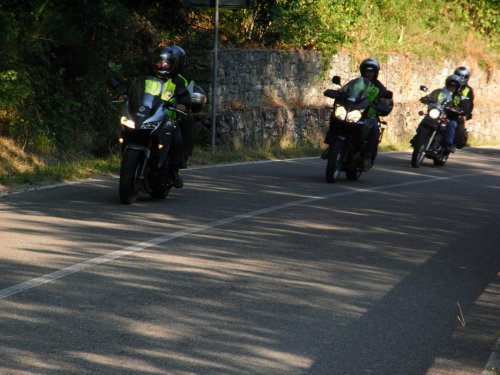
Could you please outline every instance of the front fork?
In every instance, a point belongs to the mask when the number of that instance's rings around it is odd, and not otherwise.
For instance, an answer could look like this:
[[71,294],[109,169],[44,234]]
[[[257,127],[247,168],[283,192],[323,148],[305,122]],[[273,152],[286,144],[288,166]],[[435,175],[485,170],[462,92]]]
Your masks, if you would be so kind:
[[430,149],[430,147],[432,144],[436,134],[436,131],[433,131],[426,146],[425,145],[425,149],[426,151]]
[[148,148],[143,147],[139,145],[128,145],[123,147],[123,150],[122,154],[123,154],[129,149],[137,150],[143,153],[144,154],[140,171],[139,175],[137,176],[138,180],[143,181],[144,181],[144,177],[146,173],[147,163],[148,165],[147,161],[150,159],[151,153],[150,149]]

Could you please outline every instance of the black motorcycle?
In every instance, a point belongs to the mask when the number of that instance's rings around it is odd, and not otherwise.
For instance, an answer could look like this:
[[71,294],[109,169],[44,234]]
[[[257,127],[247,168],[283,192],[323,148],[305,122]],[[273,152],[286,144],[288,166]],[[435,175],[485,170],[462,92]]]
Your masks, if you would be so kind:
[[120,119],[121,129],[120,143],[121,147],[121,164],[120,169],[119,192],[120,201],[125,204],[133,204],[141,191],[156,199],[165,199],[173,185],[172,173],[169,169],[169,162],[174,152],[181,152],[179,144],[183,141],[178,139],[180,133],[176,130],[177,117],[186,114],[157,97],[146,119],[142,119],[135,115],[141,104],[141,93],[140,89],[131,91],[124,99],[123,113]]
[[[463,111],[453,106],[452,99],[452,95],[445,89],[437,89],[427,96],[422,97],[420,101],[427,106],[427,112],[421,111],[418,113],[423,117],[411,142],[413,149],[411,160],[412,167],[417,168],[421,165],[425,158],[432,159],[435,166],[444,166],[448,159],[450,151],[444,141],[445,139],[446,131],[450,116],[458,117],[463,114]],[[426,85],[419,88],[425,92],[427,89]]]
[[[323,93],[326,96],[335,100],[332,109],[330,117],[330,125],[327,136],[329,147],[327,151],[327,157],[326,178],[327,182],[332,183],[336,181],[340,176],[341,172],[345,172],[346,176],[349,180],[359,180],[363,170],[362,166],[365,148],[367,144],[367,138],[371,130],[372,126],[368,118],[368,110],[370,106],[367,100],[368,90],[371,84],[369,80],[359,77],[349,82],[338,90],[332,89],[328,89]],[[335,75],[332,79],[333,83],[340,86],[340,77]],[[392,93],[388,91],[389,99],[392,99]]]

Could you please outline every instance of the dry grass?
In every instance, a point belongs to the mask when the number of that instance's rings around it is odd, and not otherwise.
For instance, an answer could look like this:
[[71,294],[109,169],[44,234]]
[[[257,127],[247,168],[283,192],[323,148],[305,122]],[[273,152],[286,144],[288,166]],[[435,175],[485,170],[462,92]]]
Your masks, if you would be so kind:
[[463,43],[464,59],[471,62],[471,72],[473,76],[474,70],[479,68],[479,66],[485,70],[487,74],[487,78],[489,83],[491,81],[496,69],[496,64],[500,59],[499,53],[488,52],[484,43],[472,34],[468,34]]
[[0,137],[0,175],[6,175],[29,172],[38,168],[42,168],[46,166],[45,162],[33,155],[27,153],[15,144],[12,140]]

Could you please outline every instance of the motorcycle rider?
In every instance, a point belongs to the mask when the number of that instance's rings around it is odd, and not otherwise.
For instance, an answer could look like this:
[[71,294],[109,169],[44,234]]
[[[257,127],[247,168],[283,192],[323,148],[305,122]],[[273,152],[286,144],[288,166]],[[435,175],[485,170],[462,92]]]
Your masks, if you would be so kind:
[[[421,98],[420,101],[425,104],[434,103],[439,103],[445,101],[449,101],[453,108],[460,109],[462,108],[462,102],[460,94],[458,92],[461,85],[461,78],[457,75],[449,75],[445,81],[445,87],[442,89],[436,89],[428,95]],[[448,122],[445,135],[445,145],[447,153],[455,152],[455,144],[454,146],[455,133],[457,126],[458,115],[452,112],[447,112]]]
[[[188,113],[191,106],[191,99],[188,88],[189,81],[178,73],[182,70],[184,62],[184,56],[178,49],[169,46],[160,48],[154,53],[153,64],[153,72],[156,77],[147,77],[144,83],[144,94],[143,105],[139,106],[136,116],[143,119],[147,118],[155,100],[159,97],[161,100],[168,101],[180,111]],[[179,173],[179,169],[183,162],[183,158],[186,153],[186,148],[185,141],[182,137],[184,133],[183,126],[188,128],[193,125],[190,116],[186,115],[181,115],[177,124],[181,129],[180,133],[175,131],[172,146],[172,155],[169,166],[170,176],[176,189],[183,187],[183,180]],[[173,118],[179,117],[177,114],[171,111],[170,115]],[[189,130],[185,132],[188,134]]]
[[361,76],[369,80],[372,84],[368,92],[368,101],[370,105],[368,112],[368,118],[371,125],[371,130],[367,138],[367,143],[363,161],[362,170],[367,171],[372,167],[378,152],[378,146],[380,134],[380,123],[379,116],[385,116],[389,115],[393,108],[392,94],[387,89],[378,79],[378,75],[380,70],[380,63],[374,58],[370,57],[362,61],[359,67]]
[[[194,129],[194,120],[192,115],[189,110],[186,115],[182,117],[180,121],[183,141],[183,159],[180,168],[183,169],[187,168],[187,161],[190,156],[192,156],[193,149]],[[194,88],[195,82],[191,77],[189,73],[185,69],[185,58],[186,54],[183,48],[177,45],[173,45],[169,47],[179,56],[179,62],[178,75],[184,78],[184,79],[188,84],[187,88],[191,96]]]
[[462,66],[455,69],[454,74],[461,78],[460,84],[461,84],[460,88],[458,92],[462,98],[462,107],[465,113],[464,116],[459,116],[458,121],[457,128],[455,134],[455,143],[457,146],[457,148],[462,148],[465,144],[466,139],[465,128],[465,122],[472,118],[472,113],[474,106],[474,91],[468,83],[471,74],[469,68]]
[[[368,112],[368,120],[371,128],[367,140],[362,166],[362,171],[367,171],[372,167],[378,152],[378,146],[380,134],[379,116],[385,116],[389,115],[393,108],[393,104],[392,93],[378,80],[378,76],[380,69],[380,63],[374,58],[370,57],[362,61],[359,67],[360,73],[362,77],[370,81],[370,86],[368,90],[368,101],[370,105]],[[328,159],[328,148],[321,153],[321,159]],[[330,132],[330,128],[326,136],[325,143],[329,144],[329,140],[331,136]]]

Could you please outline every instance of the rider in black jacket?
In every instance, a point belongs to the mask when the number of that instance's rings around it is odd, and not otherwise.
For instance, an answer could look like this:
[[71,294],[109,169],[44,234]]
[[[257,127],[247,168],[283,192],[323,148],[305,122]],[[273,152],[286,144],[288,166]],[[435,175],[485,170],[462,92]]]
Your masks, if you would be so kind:
[[[173,146],[174,155],[171,161],[171,168],[172,178],[175,187],[179,188],[183,186],[183,182],[182,178],[179,174],[179,169],[182,165],[188,151],[185,150],[192,150],[192,144],[186,145],[186,139],[183,137],[185,133],[189,134],[189,130],[182,129],[193,125],[189,112],[191,105],[191,97],[188,88],[189,83],[186,78],[182,76],[181,72],[183,69],[185,57],[183,49],[175,48],[170,46],[160,48],[154,56],[153,67],[155,76],[163,81],[160,95],[161,99],[172,103],[179,110],[188,114],[179,117],[179,125],[181,132],[175,134],[176,140]],[[193,138],[186,137],[188,142]]]
[[460,88],[458,92],[461,96],[462,101],[462,106],[461,106],[465,113],[465,115],[459,117],[457,123],[457,127],[455,135],[455,143],[458,148],[462,148],[465,144],[467,139],[465,127],[465,122],[472,118],[472,113],[474,106],[474,91],[468,83],[470,76],[470,70],[466,67],[460,65],[453,73],[461,78],[460,84],[461,84]]
[[363,161],[363,170],[366,171],[372,167],[378,152],[378,146],[380,134],[380,123],[379,116],[385,116],[389,115],[393,108],[392,93],[378,80],[378,76],[380,69],[380,64],[375,58],[368,58],[363,60],[359,67],[361,76],[367,79],[375,86],[375,90],[370,90],[368,100],[371,105],[368,112],[369,120],[372,126],[370,133],[367,139],[367,144]]

